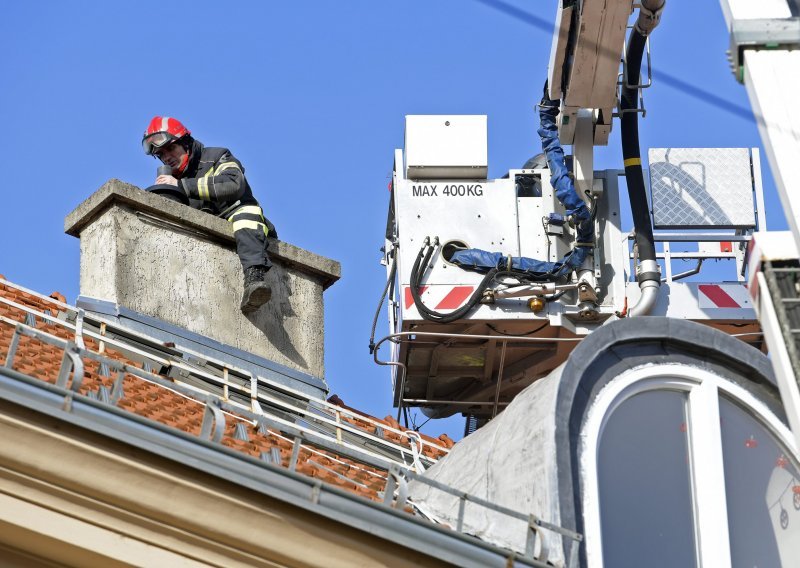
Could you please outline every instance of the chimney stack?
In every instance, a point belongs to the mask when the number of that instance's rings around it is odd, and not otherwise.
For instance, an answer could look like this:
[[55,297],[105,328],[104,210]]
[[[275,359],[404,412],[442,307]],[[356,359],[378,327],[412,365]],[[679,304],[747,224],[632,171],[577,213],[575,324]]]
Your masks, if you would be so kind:
[[340,278],[340,264],[284,242],[271,239],[270,254],[274,265],[267,275],[274,297],[253,314],[243,315],[239,309],[243,288],[242,270],[236,251],[231,225],[225,220],[143,191],[133,185],[111,179],[72,212],[65,219],[65,232],[80,238],[81,255],[79,307],[111,317],[137,330],[166,341],[172,341],[218,358],[224,355],[239,359],[241,364],[271,369],[273,379],[319,397],[327,392],[324,380],[324,348],[323,291]]

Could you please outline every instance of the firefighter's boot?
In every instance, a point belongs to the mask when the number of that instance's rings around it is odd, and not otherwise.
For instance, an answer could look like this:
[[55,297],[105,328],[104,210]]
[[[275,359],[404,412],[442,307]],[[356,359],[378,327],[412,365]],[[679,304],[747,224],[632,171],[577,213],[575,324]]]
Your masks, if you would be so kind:
[[265,281],[267,268],[263,266],[248,267],[244,271],[244,289],[243,298],[241,304],[241,310],[244,314],[248,314],[256,310],[271,299],[271,288]]

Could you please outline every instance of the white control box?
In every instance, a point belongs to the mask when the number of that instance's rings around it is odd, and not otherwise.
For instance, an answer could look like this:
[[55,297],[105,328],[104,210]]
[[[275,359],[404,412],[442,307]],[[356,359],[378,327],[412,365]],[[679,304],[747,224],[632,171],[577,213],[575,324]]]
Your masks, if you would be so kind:
[[407,179],[486,179],[488,175],[488,158],[487,117],[483,115],[407,115],[405,131],[405,158]]

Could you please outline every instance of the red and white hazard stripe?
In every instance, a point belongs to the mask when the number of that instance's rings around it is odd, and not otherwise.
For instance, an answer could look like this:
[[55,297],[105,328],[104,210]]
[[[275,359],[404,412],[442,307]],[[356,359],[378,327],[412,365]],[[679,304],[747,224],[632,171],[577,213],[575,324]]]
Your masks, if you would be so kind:
[[[454,310],[459,308],[464,305],[475,289],[475,286],[465,285],[432,285],[430,286],[423,286],[419,288],[420,297],[425,305],[429,308],[436,310]],[[413,297],[409,286],[404,286],[404,308],[408,309],[414,305]]]
[[751,308],[751,301],[745,284],[700,284],[698,287],[698,304],[701,309],[708,308]]

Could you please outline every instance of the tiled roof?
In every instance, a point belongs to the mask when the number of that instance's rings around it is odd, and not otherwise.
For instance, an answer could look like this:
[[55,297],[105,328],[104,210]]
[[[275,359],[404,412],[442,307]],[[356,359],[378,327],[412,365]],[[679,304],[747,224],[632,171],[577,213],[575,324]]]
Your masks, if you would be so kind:
[[[444,435],[437,439],[403,428],[392,418],[377,419],[347,406],[336,394],[324,401],[260,377],[250,376],[249,389],[240,382],[247,372],[207,357],[205,363],[198,354],[169,342],[165,343],[69,305],[58,292],[48,297],[10,283],[0,274],[0,391],[45,413],[164,455],[164,432],[174,428],[174,457],[189,455],[198,458],[193,466],[236,483],[242,466],[258,468],[259,460],[265,464],[262,492],[266,487],[296,497],[282,488],[281,470],[297,481],[305,477],[312,490],[301,498],[330,517],[352,524],[352,505],[340,507],[343,498],[359,504],[363,514],[400,509],[417,516],[410,524],[397,524],[397,516],[369,525],[369,532],[395,540],[401,528],[407,544],[417,550],[426,547],[435,557],[448,558],[457,565],[547,566],[531,554],[521,555],[466,532],[462,521],[466,504],[499,514],[503,519],[520,521],[533,552],[539,528],[546,528],[575,539],[574,534],[529,515],[500,506],[431,479],[422,472],[448,453],[454,442]],[[459,518],[452,524],[409,497],[409,483],[421,483],[446,494],[459,503]],[[426,531],[426,537],[419,542],[420,530]],[[320,491],[329,497],[319,500]]]
[[[0,276],[0,360],[5,364],[11,354],[12,370],[51,384],[64,381],[65,341],[83,342],[83,376],[76,393],[113,404],[120,409],[195,436],[202,436],[209,392],[198,389],[196,384],[184,384],[164,368],[153,367],[146,359],[135,355],[136,347],[117,340],[103,340],[104,323],[98,333],[84,333],[77,309],[66,304],[63,295],[54,292],[49,298],[18,287]],[[255,421],[244,404],[240,409],[223,404],[224,426],[219,442],[227,448],[285,467],[372,500],[379,500],[386,485],[388,468],[394,463],[408,466],[423,461],[428,465],[446,454],[453,443],[445,434],[438,439],[407,431],[389,416],[381,420],[349,408],[335,395],[329,401],[305,400],[306,411],[295,416],[283,409],[270,424]],[[117,367],[142,371],[118,373],[108,367],[108,360],[120,363]],[[310,428],[307,436],[296,436],[298,428]],[[255,403],[255,410],[266,413],[262,406]],[[285,422],[288,426],[284,429],[274,426]],[[314,442],[325,437],[330,443]],[[366,454],[377,459],[360,459]]]

